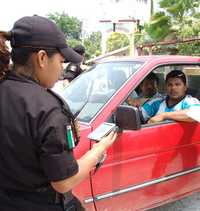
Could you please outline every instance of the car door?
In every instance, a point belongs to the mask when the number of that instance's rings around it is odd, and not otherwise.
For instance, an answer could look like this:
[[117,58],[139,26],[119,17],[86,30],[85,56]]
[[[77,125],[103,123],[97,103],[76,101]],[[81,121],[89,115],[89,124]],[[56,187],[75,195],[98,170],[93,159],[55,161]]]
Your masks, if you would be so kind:
[[106,160],[102,167],[92,176],[92,180],[93,198],[89,198],[84,202],[89,203],[94,202],[97,210],[115,211],[118,210],[134,210],[151,208],[183,196],[200,188],[200,144],[200,127],[198,123],[181,123],[168,121],[160,123],[143,125],[141,129],[136,131],[130,130],[125,130],[118,135],[118,139],[108,151]]
[[183,123],[167,122],[169,123],[151,125],[144,127],[137,131],[130,131],[126,130],[119,134],[117,142],[113,146],[107,153],[107,159],[103,166],[93,175],[92,180],[93,193],[95,198],[95,203],[98,210],[134,210],[156,206],[157,203],[166,201],[177,197],[200,188],[200,173],[199,169],[200,163],[200,127],[198,123]]

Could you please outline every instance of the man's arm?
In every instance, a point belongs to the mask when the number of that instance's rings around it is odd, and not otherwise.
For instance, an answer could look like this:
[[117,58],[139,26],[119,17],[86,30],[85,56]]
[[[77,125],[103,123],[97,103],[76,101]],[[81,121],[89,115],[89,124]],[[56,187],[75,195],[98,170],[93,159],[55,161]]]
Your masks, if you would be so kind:
[[186,109],[184,110],[177,111],[171,112],[166,112],[159,114],[155,116],[150,119],[149,119],[148,123],[153,123],[160,122],[166,120],[184,121],[187,122],[194,122],[195,120],[191,118],[187,115],[188,109]]

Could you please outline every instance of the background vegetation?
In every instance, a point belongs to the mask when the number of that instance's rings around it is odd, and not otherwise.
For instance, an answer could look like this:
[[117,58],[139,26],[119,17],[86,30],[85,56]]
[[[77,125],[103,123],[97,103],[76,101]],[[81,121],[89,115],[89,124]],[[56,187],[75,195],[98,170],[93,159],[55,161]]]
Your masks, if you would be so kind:
[[[135,35],[135,45],[140,46],[145,45],[149,43],[153,43],[166,42],[171,40],[175,40],[179,41],[190,38],[200,38],[200,0],[159,0],[159,9],[155,14],[153,11],[153,0],[151,0],[151,14],[152,14],[150,22],[143,25],[144,26],[138,25],[137,27],[137,31]],[[75,45],[80,44],[84,45],[86,49],[86,60],[97,56],[101,54],[101,41],[102,37],[100,31],[92,32],[83,36],[82,23],[79,19],[75,17],[71,17],[67,14],[63,12],[64,13],[58,13],[48,14],[47,16],[54,21],[61,29],[65,34],[68,45],[73,48]],[[172,54],[195,55],[200,55],[200,41],[196,41],[191,43],[187,43],[173,44],[165,46],[160,45],[156,45],[152,47],[153,54]],[[130,45],[130,40],[125,34],[117,32],[113,32],[108,39],[106,44],[107,46],[107,52],[108,52]],[[144,48],[143,51],[148,55],[148,48]]]

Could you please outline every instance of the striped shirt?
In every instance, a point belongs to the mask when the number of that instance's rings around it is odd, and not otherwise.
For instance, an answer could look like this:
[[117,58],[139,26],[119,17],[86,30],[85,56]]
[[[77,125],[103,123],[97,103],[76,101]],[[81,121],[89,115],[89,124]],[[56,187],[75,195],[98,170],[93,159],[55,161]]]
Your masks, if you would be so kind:
[[200,103],[198,99],[193,97],[189,95],[186,95],[182,100],[175,105],[173,106],[168,107],[166,101],[166,96],[164,97],[160,97],[152,99],[146,102],[142,107],[142,113],[145,121],[158,114],[165,112],[170,112],[177,111],[190,108],[192,106],[196,106],[196,105],[200,106]]

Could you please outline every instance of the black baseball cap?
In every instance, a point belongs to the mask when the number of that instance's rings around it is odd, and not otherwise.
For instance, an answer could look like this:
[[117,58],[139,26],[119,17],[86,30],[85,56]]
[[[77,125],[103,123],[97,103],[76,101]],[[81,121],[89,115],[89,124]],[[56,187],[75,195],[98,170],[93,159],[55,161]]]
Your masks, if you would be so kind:
[[170,78],[177,78],[181,79],[184,84],[188,83],[187,82],[186,75],[184,74],[185,73],[180,70],[173,70],[167,74],[166,79],[166,83],[169,79]]
[[77,77],[77,76],[74,72],[70,71],[67,72],[63,74],[63,79],[69,79],[67,80],[71,81]]
[[76,46],[72,49],[81,55],[83,55],[85,53],[85,49],[84,46],[80,45],[78,45]]
[[33,16],[27,16],[23,17],[17,21],[15,23],[11,31],[11,46],[14,48],[36,48],[53,49],[57,49],[62,55],[65,59],[66,62],[71,62],[78,63],[82,61],[82,57],[67,45],[65,37],[63,32],[59,29],[55,23],[47,18],[35,15]]
[[81,67],[80,69],[79,65],[71,63],[69,63],[65,69],[64,68],[63,75],[64,79],[67,79],[71,81],[72,80],[81,74]]

